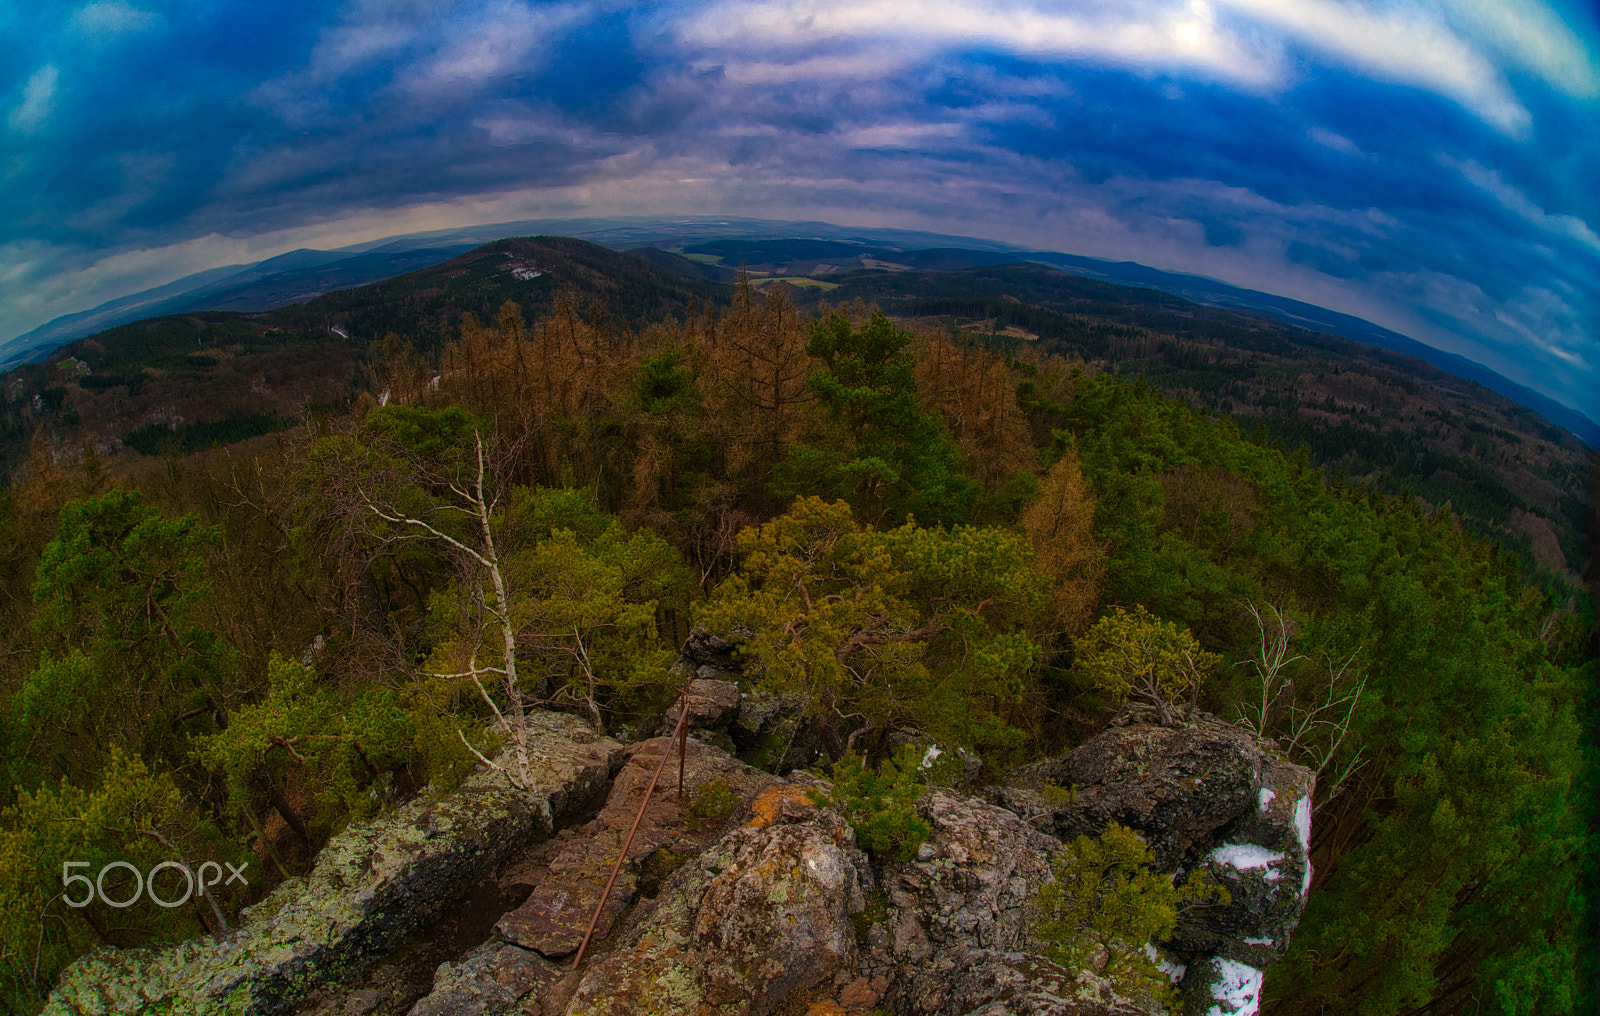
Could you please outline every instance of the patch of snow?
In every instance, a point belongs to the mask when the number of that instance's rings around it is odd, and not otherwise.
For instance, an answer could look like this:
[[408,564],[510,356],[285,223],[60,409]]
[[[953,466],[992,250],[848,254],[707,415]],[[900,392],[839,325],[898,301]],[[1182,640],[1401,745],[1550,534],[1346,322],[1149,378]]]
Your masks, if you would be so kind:
[[1302,850],[1309,851],[1309,843],[1312,815],[1310,798],[1307,796],[1300,799],[1296,804],[1294,820],[1299,840]]
[[1313,869],[1308,858],[1304,865],[1304,870],[1301,894],[1302,898],[1308,895],[1313,876]]
[[1218,958],[1220,974],[1219,980],[1212,986],[1211,995],[1216,1003],[1208,1011],[1206,1016],[1256,1016],[1259,1009],[1259,998],[1263,982],[1263,972],[1247,965],[1223,958]]
[[1160,971],[1168,977],[1171,983],[1176,984],[1182,980],[1186,973],[1187,969],[1186,965],[1176,963],[1160,953],[1153,944],[1146,943],[1144,947],[1145,954]]
[[[1284,855],[1255,844],[1235,844],[1225,843],[1211,852],[1209,859],[1240,870],[1248,870],[1265,867],[1283,860]],[[1267,877],[1271,879],[1270,873]]]
[[329,326],[329,330],[333,333],[345,339],[349,339],[348,333],[339,326]]
[[1276,796],[1275,792],[1269,788],[1264,787],[1259,791],[1258,800],[1258,811],[1265,812],[1269,807]]
[[936,745],[931,745],[926,751],[919,765],[919,769],[929,769],[934,763],[944,752]]
[[1272,945],[1275,941],[1271,938],[1266,938],[1248,937],[1242,940],[1245,944],[1252,945]]
[[544,273],[538,270],[529,268],[514,268],[511,273],[516,279],[527,281],[542,276]]

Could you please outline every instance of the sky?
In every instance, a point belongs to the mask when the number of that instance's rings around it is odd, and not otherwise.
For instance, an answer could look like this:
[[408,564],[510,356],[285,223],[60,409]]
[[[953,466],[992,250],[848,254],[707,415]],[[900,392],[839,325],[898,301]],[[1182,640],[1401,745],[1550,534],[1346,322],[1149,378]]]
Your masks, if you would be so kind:
[[335,247],[404,232],[545,216],[733,215],[933,230],[1201,274],[1347,312],[1480,362],[1600,420],[1600,16],[1591,0],[966,0],[713,0],[651,4],[506,0],[97,0],[88,4],[0,2],[0,343],[54,318],[209,267],[257,260],[299,247]]

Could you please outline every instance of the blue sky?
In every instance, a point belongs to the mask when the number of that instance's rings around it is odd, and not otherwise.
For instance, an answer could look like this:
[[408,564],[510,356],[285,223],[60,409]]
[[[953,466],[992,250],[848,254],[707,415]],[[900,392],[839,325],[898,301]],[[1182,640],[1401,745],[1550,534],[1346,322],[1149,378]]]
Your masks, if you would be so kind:
[[736,0],[684,3],[367,0],[106,0],[77,4],[0,4],[0,343],[55,317],[207,267],[425,229],[538,217],[723,214],[935,230],[1193,272],[1347,311],[1471,358],[1600,418],[1600,29],[1593,6],[1529,0],[956,0]]

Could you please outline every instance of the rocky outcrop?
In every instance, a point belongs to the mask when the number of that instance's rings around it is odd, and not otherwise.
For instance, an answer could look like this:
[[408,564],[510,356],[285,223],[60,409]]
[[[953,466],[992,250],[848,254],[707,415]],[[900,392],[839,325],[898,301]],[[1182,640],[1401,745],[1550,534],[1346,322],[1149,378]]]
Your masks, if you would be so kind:
[[241,928],[226,938],[194,940],[168,950],[99,950],[81,959],[65,973],[43,1011],[50,1016],[195,1016],[226,1013],[232,1016],[285,1012],[319,984],[346,977],[398,946],[530,837],[550,830],[552,819],[585,803],[601,790],[624,757],[622,744],[596,735],[584,720],[545,712],[526,719],[537,759],[531,791],[516,790],[501,772],[481,770],[448,796],[425,794],[381,819],[345,830],[324,846],[310,875],[284,883],[251,912]]
[[1049,860],[1061,844],[1006,811],[943,789],[929,794],[922,810],[934,831],[915,859],[873,870],[838,813],[812,800],[808,779],[769,788],[755,799],[747,820],[672,878],[656,901],[640,906],[610,951],[585,973],[565,1016],[636,1016],[683,1013],[701,1016],[762,1016],[806,999],[813,1013],[891,1012],[908,1016],[1022,1013],[1080,1016],[1141,1013],[1089,974],[1064,970],[1038,955],[1028,926],[1027,901],[1049,875]]
[[1114,1002],[1109,990],[1074,971],[1066,971],[1040,956],[1030,929],[1029,900],[1051,876],[1050,862],[1062,847],[1059,841],[1034,829],[1010,812],[942,788],[931,792],[919,810],[933,830],[914,860],[887,865],[884,876],[885,919],[867,930],[870,951],[862,974],[883,987],[874,1003],[908,1016],[956,1016],[999,1006],[1022,1008],[1027,997],[1033,1012],[1092,1013]]
[[812,804],[803,788],[787,785],[768,788],[754,801],[749,819],[675,874],[652,905],[642,908],[614,949],[587,972],[567,1012],[569,1016],[694,1013],[698,1016],[762,1016],[786,1000],[853,966],[858,945],[850,916],[865,910],[873,879],[865,856],[855,848],[853,831],[836,813]]
[[1112,821],[1139,831],[1153,852],[1157,869],[1184,878],[1203,867],[1229,892],[1229,902],[1188,911],[1162,952],[1170,969],[1182,970],[1180,988],[1190,1012],[1242,1016],[1256,1012],[1264,967],[1283,955],[1303,909],[1313,873],[1308,856],[1314,774],[1305,768],[1285,762],[1243,730],[1200,713],[1177,727],[1138,722],[1139,714],[1131,711],[1063,759],[1048,760],[1017,771],[1007,787],[990,790],[989,798],[1066,841],[1078,835],[1098,835]]
[[[666,770],[648,806],[594,932],[594,942],[606,940],[618,918],[640,898],[642,887],[668,873],[685,859],[696,856],[721,835],[724,823],[765,789],[783,782],[776,777],[750,768],[719,749],[690,738],[683,757],[683,794],[679,795],[676,745],[666,736],[631,745],[602,807],[588,824],[558,833],[559,848],[546,866],[523,875],[528,889],[524,903],[500,918],[490,939],[435,979],[432,992],[416,1003],[409,1016],[442,1016],[463,998],[477,999],[474,1016],[490,1016],[529,1011],[560,994],[554,981],[531,972],[557,969],[551,964],[560,961],[563,972],[582,942],[620,850],[663,751],[669,752]],[[715,785],[728,812],[688,815]],[[510,983],[501,975],[512,970]]]
[[[821,744],[815,724],[805,714],[805,700],[799,696],[777,694],[748,687],[741,662],[736,659],[737,643],[697,628],[686,642],[672,672],[693,679],[689,687],[690,712],[689,729],[703,731],[713,743],[717,743],[759,769],[783,775],[811,764],[820,756]],[[674,702],[656,733],[669,734],[679,720],[678,705]]]
[[[1031,766],[984,800],[953,789],[932,789],[917,805],[932,834],[909,859],[871,863],[817,778],[800,771],[785,778],[748,766],[727,752],[753,698],[707,675],[689,702],[692,722],[718,725],[687,741],[680,792],[675,744],[664,736],[625,746],[596,735],[581,719],[543,714],[530,719],[540,771],[536,795],[514,792],[498,772],[480,772],[452,795],[413,802],[379,821],[347,831],[326,848],[309,878],[279,887],[234,936],[153,952],[102,950],[73,967],[50,1001],[50,1014],[289,1013],[316,984],[325,986],[301,1016],[361,1013],[373,1016],[672,1016],[756,1016],[806,1012],[814,1016],[1151,1016],[1155,1002],[1123,998],[1094,970],[1067,969],[1044,957],[1028,907],[1069,839],[1119,821],[1144,833],[1162,868],[1181,878],[1204,868],[1229,891],[1231,903],[1187,914],[1163,950],[1190,1014],[1237,1016],[1254,1012],[1265,966],[1285,950],[1309,885],[1310,772],[1285,763],[1236,728],[1200,716],[1179,727],[1121,722],[1063,758]],[[329,988],[389,952],[377,969],[403,964],[417,943],[395,947],[519,848],[494,877],[506,892],[472,937],[428,960],[406,991],[369,978]],[[662,753],[667,765],[609,895],[582,969],[569,970]],[[590,797],[589,809],[552,827]],[[781,707],[750,724],[760,732]]]

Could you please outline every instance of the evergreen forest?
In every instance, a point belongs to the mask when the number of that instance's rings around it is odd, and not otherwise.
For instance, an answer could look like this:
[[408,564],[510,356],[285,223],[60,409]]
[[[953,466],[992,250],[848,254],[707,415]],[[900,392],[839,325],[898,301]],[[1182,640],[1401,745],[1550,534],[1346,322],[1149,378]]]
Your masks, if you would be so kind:
[[[1349,343],[1253,328],[1259,351],[1177,299],[1084,282],[1070,307],[1005,275],[1003,300],[983,274],[865,275],[828,290],[697,280],[637,259],[548,245],[541,257],[505,243],[435,269],[264,315],[192,315],[124,326],[15,373],[6,388],[0,562],[0,1012],[34,1013],[72,959],[103,944],[134,947],[219,931],[279,880],[305,871],[329,836],[404,799],[452,787],[500,745],[501,715],[535,707],[577,712],[617,736],[649,736],[680,687],[670,665],[695,626],[736,638],[752,681],[805,698],[829,758],[882,763],[902,733],[977,754],[988,778],[1073,748],[1130,698],[1194,706],[1253,730],[1317,773],[1310,901],[1288,957],[1267,972],[1269,1014],[1586,1014],[1596,1008],[1595,611],[1579,585],[1582,457],[1561,434],[1484,430],[1445,462],[1393,411],[1356,438],[1355,415],[1381,416],[1374,367]],[[220,889],[216,907],[70,908],[62,898],[63,862],[251,862],[257,880]],[[1195,668],[1181,686],[1133,686],[1102,670],[1101,641],[1129,631],[1161,632]],[[1550,512],[1505,478],[1514,459],[1545,478]],[[1290,372],[1276,359],[1315,348],[1321,367]]]

